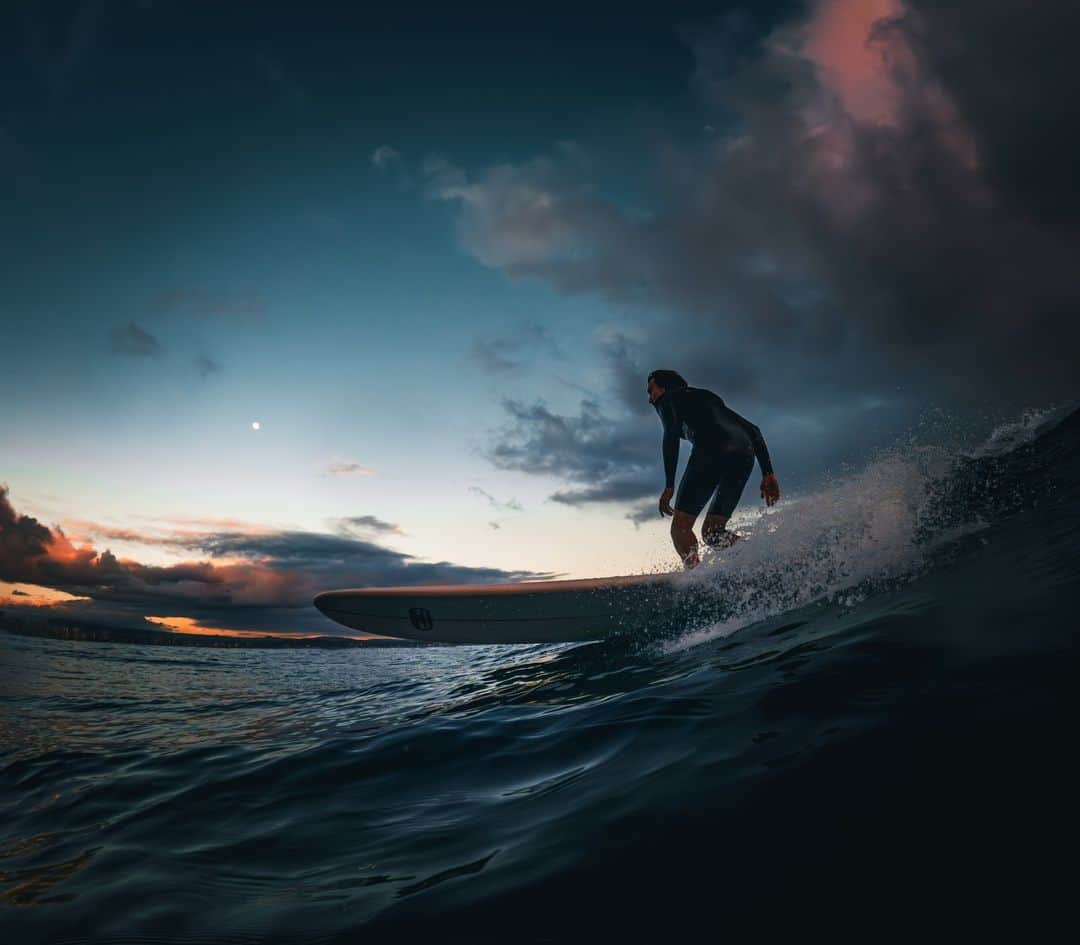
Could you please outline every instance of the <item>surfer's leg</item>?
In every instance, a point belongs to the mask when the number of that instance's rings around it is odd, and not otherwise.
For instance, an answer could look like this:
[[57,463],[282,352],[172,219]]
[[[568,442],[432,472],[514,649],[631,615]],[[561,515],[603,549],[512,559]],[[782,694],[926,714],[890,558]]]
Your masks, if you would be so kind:
[[753,467],[754,459],[753,455],[732,454],[724,458],[722,475],[704,522],[702,532],[703,541],[713,547],[729,547],[737,541],[739,536],[735,533],[727,530],[726,525],[739,501]]
[[698,546],[693,530],[694,523],[715,489],[715,472],[709,457],[695,448],[688,459],[674,503],[674,514],[671,526],[672,541],[686,568],[693,568],[699,563]]
[[671,536],[676,550],[683,562],[685,568],[690,569],[694,567],[699,563],[698,546],[696,537],[693,531],[693,526],[697,516],[675,509],[671,526]]

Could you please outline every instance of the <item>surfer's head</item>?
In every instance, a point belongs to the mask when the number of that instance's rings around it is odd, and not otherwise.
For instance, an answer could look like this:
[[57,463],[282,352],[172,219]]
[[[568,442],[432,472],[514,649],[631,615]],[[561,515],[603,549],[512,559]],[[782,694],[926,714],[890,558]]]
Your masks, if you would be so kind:
[[675,371],[663,369],[659,369],[649,373],[647,381],[647,391],[650,403],[654,404],[667,390],[686,388],[688,385],[685,379]]

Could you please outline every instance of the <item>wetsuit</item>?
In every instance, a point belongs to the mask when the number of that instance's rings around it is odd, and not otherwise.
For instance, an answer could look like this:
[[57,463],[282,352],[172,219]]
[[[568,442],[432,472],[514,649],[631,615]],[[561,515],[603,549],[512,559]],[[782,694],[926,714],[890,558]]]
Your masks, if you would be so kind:
[[696,517],[716,491],[707,514],[729,518],[739,500],[753,467],[755,455],[764,475],[773,472],[766,444],[759,428],[726,406],[719,396],[705,389],[688,387],[668,390],[653,404],[664,425],[663,454],[667,488],[673,488],[681,437],[694,444],[675,499],[674,508]]

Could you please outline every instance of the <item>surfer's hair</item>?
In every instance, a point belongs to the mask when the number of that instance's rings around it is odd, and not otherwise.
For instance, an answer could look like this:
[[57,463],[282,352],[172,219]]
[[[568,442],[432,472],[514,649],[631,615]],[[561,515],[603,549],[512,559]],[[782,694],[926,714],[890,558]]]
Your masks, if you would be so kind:
[[648,376],[647,380],[655,381],[655,383],[666,390],[673,389],[680,389],[688,387],[687,381],[679,374],[673,370],[659,369],[651,372]]

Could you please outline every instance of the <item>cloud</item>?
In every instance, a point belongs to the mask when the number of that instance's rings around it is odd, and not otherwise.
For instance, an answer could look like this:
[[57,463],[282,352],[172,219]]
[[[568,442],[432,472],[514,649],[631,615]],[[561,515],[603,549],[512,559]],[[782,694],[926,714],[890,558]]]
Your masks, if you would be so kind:
[[331,475],[346,475],[369,476],[376,475],[373,470],[358,463],[350,461],[342,461],[331,463],[327,468],[327,472]]
[[420,169],[426,184],[425,192],[428,197],[434,199],[455,199],[457,189],[466,186],[467,178],[463,170],[441,155],[430,154],[422,160]]
[[134,357],[157,357],[161,351],[161,346],[157,338],[144,330],[134,322],[129,322],[123,325],[114,326],[111,333],[112,351],[117,354]]
[[375,148],[371,155],[370,159],[373,166],[380,170],[384,170],[394,164],[400,163],[401,159],[400,152],[393,148],[384,144]]
[[500,511],[522,511],[523,507],[516,498],[510,498],[509,500],[501,501],[495,498],[492,494],[481,488],[476,486],[470,486],[468,489],[469,492],[482,498],[493,508]]
[[206,377],[212,374],[221,372],[223,366],[218,362],[206,355],[200,355],[194,360],[201,376]]
[[[858,463],[895,441],[898,432],[915,426],[922,410],[903,399],[851,394],[831,400],[829,391],[805,391],[802,404],[783,409],[773,405],[759,412],[754,397],[737,395],[741,374],[723,358],[710,357],[707,351],[680,349],[669,341],[655,349],[680,350],[680,357],[663,361],[645,344],[619,330],[602,325],[595,337],[598,357],[596,383],[612,392],[606,400],[590,395],[581,400],[577,413],[558,413],[542,402],[529,404],[509,398],[502,402],[507,423],[492,432],[486,456],[495,467],[563,480],[567,485],[552,492],[549,500],[573,506],[601,503],[632,504],[649,500],[630,509],[629,519],[636,522],[648,521],[664,483],[661,453],[661,424],[644,391],[648,370],[676,366],[696,386],[709,386],[723,393],[729,405],[761,426],[785,489],[811,486],[844,463]],[[679,461],[684,464],[692,447],[683,441]]]
[[59,612],[138,622],[146,612],[191,617],[207,625],[244,629],[328,629],[323,618],[315,616],[310,603],[317,592],[335,587],[498,582],[544,576],[532,572],[461,566],[448,562],[426,562],[355,536],[263,528],[224,530],[171,530],[143,533],[122,529],[122,539],[201,554],[203,558],[165,566],[145,564],[96,549],[90,542],[76,544],[59,528],[48,528],[30,516],[18,514],[9,501],[7,487],[0,487],[0,581],[33,584],[89,599],[56,605]]
[[[469,486],[468,491],[484,500],[490,507],[498,512],[523,512],[523,507],[519,501],[513,497],[505,501],[497,499],[494,495],[477,486]],[[487,523],[492,530],[500,530],[503,522],[496,520],[491,520]]]
[[502,404],[509,422],[491,438],[495,445],[487,449],[487,458],[498,468],[564,479],[579,485],[576,489],[558,491],[551,496],[552,500],[571,505],[601,501],[619,501],[641,497],[653,491],[657,477],[658,435],[655,416],[651,425],[639,416],[612,419],[595,401],[583,400],[577,417],[558,414],[542,403],[527,404],[508,398]]
[[543,354],[556,359],[563,359],[565,354],[546,326],[533,322],[527,322],[520,325],[513,334],[487,339],[477,339],[473,344],[472,357],[488,374],[502,374],[521,371]]
[[382,177],[386,179],[398,189],[403,191],[413,189],[415,178],[415,170],[408,166],[398,150],[388,145],[384,144],[375,148],[370,155],[370,163]]
[[592,169],[576,146],[562,145],[554,157],[540,156],[520,165],[496,165],[479,180],[469,181],[463,171],[444,159],[432,159],[425,166],[429,179],[428,193],[432,198],[456,203],[462,212],[458,220],[458,235],[464,247],[486,266],[505,269],[512,276],[534,274],[534,270],[552,263],[569,267],[594,257],[595,243],[608,238],[622,238],[622,213],[596,195],[587,176]]
[[[230,517],[212,516],[171,516],[166,519],[156,516],[133,516],[136,518],[149,521],[166,521],[183,525],[192,525],[201,526],[205,528],[227,530],[235,529],[257,533],[272,531],[271,527]],[[78,523],[91,525],[94,523]]]
[[625,513],[624,518],[634,524],[635,529],[639,529],[642,524],[651,523],[658,521],[662,521],[662,517],[659,512],[657,501],[653,500],[645,503],[639,503]]
[[751,58],[735,54],[727,36],[732,21],[682,32],[697,61],[692,83],[717,132],[691,144],[661,139],[641,148],[654,173],[651,190],[637,206],[608,196],[603,165],[572,148],[469,176],[446,161],[430,165],[429,194],[457,206],[460,245],[480,262],[516,278],[541,279],[565,293],[595,292],[642,312],[663,311],[642,341],[670,362],[691,357],[726,378],[725,390],[790,410],[869,393],[885,399],[897,390],[924,403],[940,399],[975,412],[996,403],[1060,397],[1074,389],[1080,286],[1073,274],[1080,249],[1080,190],[1074,170],[1080,149],[1080,118],[1065,98],[1059,63],[1070,60],[1067,38],[1080,28],[1080,8],[1061,1],[1026,9],[1001,0],[953,3],[818,0],[804,17],[775,29]]
[[663,478],[657,472],[656,464],[652,463],[652,469],[639,475],[611,476],[600,482],[590,484],[582,488],[556,491],[549,497],[552,501],[574,506],[598,502],[618,502],[634,500],[656,491],[658,480]]
[[27,592],[23,591],[15,587],[11,592],[11,596],[25,596],[27,597],[32,596]]
[[503,338],[475,341],[472,353],[474,360],[489,374],[508,373],[516,371],[521,367],[521,363],[513,357],[520,351],[520,345],[510,340]]
[[365,515],[337,519],[338,529],[347,532],[358,530],[366,530],[381,534],[393,534],[398,535],[403,534],[399,525],[382,520],[372,515]]

